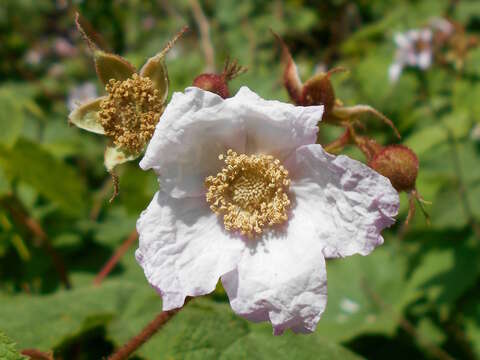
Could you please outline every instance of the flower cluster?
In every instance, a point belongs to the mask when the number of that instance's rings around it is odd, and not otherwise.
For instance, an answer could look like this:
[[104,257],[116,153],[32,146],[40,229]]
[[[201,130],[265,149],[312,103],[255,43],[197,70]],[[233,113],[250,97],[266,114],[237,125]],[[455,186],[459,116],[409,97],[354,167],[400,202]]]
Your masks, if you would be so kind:
[[424,71],[431,67],[434,61],[440,64],[451,64],[458,69],[462,68],[464,61],[469,49],[477,45],[477,39],[473,37],[468,37],[463,26],[457,23],[441,18],[434,18],[429,21],[428,25],[421,29],[412,29],[402,33],[395,33],[394,40],[396,46],[395,59],[389,69],[389,77],[391,82],[396,82],[399,78],[403,70],[408,67],[415,68]]

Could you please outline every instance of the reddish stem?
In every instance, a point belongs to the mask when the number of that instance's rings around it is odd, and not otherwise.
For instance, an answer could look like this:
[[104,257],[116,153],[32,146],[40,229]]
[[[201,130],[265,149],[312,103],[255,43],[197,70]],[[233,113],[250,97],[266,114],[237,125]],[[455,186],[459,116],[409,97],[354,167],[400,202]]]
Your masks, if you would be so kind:
[[120,246],[115,252],[111,258],[105,264],[97,275],[94,280],[94,285],[99,286],[103,280],[111,271],[126,252],[133,244],[138,239],[138,234],[135,229]]
[[[141,331],[138,335],[134,337],[107,359],[110,360],[122,360],[127,359],[132,354],[147,341],[166,323],[176,314],[184,307],[162,312]],[[190,298],[187,298],[185,302],[184,306],[186,305]]]
[[21,351],[21,354],[30,358],[30,360],[54,360],[53,354],[50,352],[43,352],[39,350],[35,349],[25,349]]

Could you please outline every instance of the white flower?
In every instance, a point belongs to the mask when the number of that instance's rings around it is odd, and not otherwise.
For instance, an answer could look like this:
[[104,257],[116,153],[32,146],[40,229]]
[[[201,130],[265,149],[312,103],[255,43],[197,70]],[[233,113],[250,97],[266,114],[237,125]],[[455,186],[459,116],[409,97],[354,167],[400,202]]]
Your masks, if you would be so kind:
[[261,98],[244,86],[234,97],[226,99],[192,86],[183,93],[175,93],[160,120],[140,165],[144,170],[153,168],[158,176],[160,188],[136,224],[140,237],[136,256],[150,284],[163,296],[163,310],[182,307],[186,296],[197,296],[212,293],[220,277],[234,312],[252,321],[271,321],[276,335],[287,329],[302,333],[313,332],[327,303],[327,284],[325,259],[343,257],[358,254],[366,255],[383,242],[380,231],[393,223],[398,210],[399,199],[389,180],[361,163],[344,156],[333,157],[315,143],[323,106],[302,107]]
[[404,33],[397,33],[394,38],[394,41],[397,47],[394,63],[389,67],[389,77],[391,82],[396,82],[401,74],[403,68],[407,66],[419,68],[421,70],[427,70],[431,65],[433,56],[432,49],[432,31],[427,28],[420,30],[410,30]]

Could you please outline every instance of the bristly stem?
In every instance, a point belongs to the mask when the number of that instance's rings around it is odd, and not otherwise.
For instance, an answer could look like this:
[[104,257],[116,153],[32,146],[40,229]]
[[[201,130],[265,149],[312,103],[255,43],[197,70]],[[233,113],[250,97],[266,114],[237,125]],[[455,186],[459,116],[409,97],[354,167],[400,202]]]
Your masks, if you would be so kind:
[[97,275],[94,280],[94,285],[99,286],[103,280],[112,270],[128,249],[134,244],[138,237],[138,233],[135,229],[120,246],[115,252],[111,258],[105,264]]
[[122,360],[127,359],[132,354],[146,342],[165,324],[173,317],[182,309],[183,309],[190,299],[191,298],[187,298],[183,307],[181,308],[171,310],[162,312],[153,319],[139,334],[134,337],[124,345],[108,358],[108,360]]
[[54,360],[54,356],[53,356],[52,352],[43,352],[39,350],[35,349],[25,349],[21,351],[22,356],[23,355],[29,357],[30,360]]

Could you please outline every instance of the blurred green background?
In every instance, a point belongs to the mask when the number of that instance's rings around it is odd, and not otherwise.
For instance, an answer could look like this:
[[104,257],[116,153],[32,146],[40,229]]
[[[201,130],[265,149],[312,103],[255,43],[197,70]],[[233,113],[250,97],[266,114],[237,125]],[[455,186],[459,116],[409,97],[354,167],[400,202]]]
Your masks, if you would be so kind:
[[[379,359],[480,358],[480,232],[480,48],[465,53],[463,67],[436,65],[424,72],[407,68],[396,84],[390,84],[387,71],[395,56],[394,33],[425,26],[430,18],[448,16],[466,28],[466,37],[480,32],[480,1],[412,0],[259,1],[133,0],[88,1],[2,0],[0,8],[0,359],[20,359],[16,350],[31,348],[54,351],[56,359],[101,359],[136,334],[161,310],[161,298],[151,289],[134,259],[132,246],[101,286],[92,286],[93,279],[107,260],[134,230],[136,218],[149,202],[158,186],[153,173],[140,171],[136,162],[121,166],[120,196],[110,205],[111,181],[102,164],[105,138],[68,126],[69,102],[81,95],[102,94],[89,52],[74,26],[74,14],[78,9],[98,35],[95,40],[106,49],[125,57],[138,67],[163,47],[183,25],[188,24],[191,30],[167,55],[171,91],[181,91],[206,69],[221,71],[225,57],[235,58],[250,71],[231,82],[232,93],[245,84],[265,98],[289,101],[282,84],[282,67],[279,51],[269,28],[278,32],[289,46],[305,81],[319,69],[342,65],[351,71],[333,76],[337,96],[347,104],[370,104],[390,117],[403,135],[402,142],[412,148],[421,159],[417,188],[432,205],[426,207],[432,218],[429,227],[419,211],[406,232],[401,225],[407,213],[408,198],[403,194],[398,224],[384,233],[385,244],[366,257],[356,256],[327,263],[329,290],[327,309],[314,334],[299,337],[290,333],[274,338],[269,324],[251,324],[234,315],[221,288],[212,295],[195,300],[134,355],[139,359]],[[366,133],[385,145],[396,141],[391,130],[378,122],[367,120]],[[213,53],[202,42],[196,5],[200,6],[208,22]],[[342,129],[320,125],[322,143],[332,141]],[[71,287],[67,290],[58,273],[64,262]],[[349,147],[346,154],[364,161],[362,153]]]

